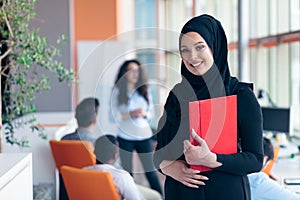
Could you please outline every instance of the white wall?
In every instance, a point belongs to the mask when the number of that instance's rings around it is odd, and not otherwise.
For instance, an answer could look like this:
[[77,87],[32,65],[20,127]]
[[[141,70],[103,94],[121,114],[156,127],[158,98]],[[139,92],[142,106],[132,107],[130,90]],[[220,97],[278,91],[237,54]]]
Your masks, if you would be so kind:
[[115,41],[111,40],[105,41],[80,41],[78,44],[78,58],[79,68],[78,73],[79,81],[78,85],[79,95],[79,102],[83,99],[87,97],[96,97],[100,100],[100,105],[98,119],[98,126],[96,126],[94,131],[96,135],[100,135],[104,133],[115,133],[115,126],[110,122],[109,117],[109,107],[111,91],[112,87],[113,87],[117,72],[120,66],[128,56],[130,53],[127,49],[127,44],[124,42]]

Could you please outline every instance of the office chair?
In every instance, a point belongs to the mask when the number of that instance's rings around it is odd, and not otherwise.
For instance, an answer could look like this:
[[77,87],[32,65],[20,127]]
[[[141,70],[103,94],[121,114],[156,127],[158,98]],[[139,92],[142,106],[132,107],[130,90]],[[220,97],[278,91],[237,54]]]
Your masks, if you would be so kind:
[[62,165],[66,165],[78,168],[81,168],[87,166],[94,165],[96,162],[96,158],[93,152],[94,148],[93,144],[91,142],[87,141],[64,140],[60,141],[55,140],[51,140],[49,141],[52,153],[52,154],[58,173],[56,171],[56,189],[57,195],[59,192],[59,199],[62,200],[68,200],[68,196],[61,176],[60,170]]
[[109,172],[105,172],[89,170],[85,170],[72,167],[68,166],[61,166],[61,172],[65,185],[68,195],[70,200],[81,200],[85,199],[92,200],[101,200],[99,199],[108,200],[120,200],[117,190],[114,184],[112,176]]
[[274,180],[278,180],[277,179],[274,175],[273,176],[271,172],[274,165],[278,157],[279,149],[280,151],[280,146],[275,146],[274,149],[274,158],[267,163],[265,167],[264,167],[262,171],[268,175],[268,176]]

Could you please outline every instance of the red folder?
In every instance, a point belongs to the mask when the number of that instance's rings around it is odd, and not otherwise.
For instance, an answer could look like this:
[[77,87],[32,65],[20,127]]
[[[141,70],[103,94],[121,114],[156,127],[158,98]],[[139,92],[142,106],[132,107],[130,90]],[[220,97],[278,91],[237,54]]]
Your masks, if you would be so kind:
[[[237,95],[231,95],[233,96],[228,96],[210,99],[191,102],[189,104],[189,111],[190,133],[191,133],[193,128],[199,136],[206,141],[209,148],[213,153],[220,154],[230,154],[237,153]],[[213,170],[207,166],[193,165],[189,166],[193,169],[197,169],[201,172]],[[199,144],[190,136],[191,143],[195,145]]]

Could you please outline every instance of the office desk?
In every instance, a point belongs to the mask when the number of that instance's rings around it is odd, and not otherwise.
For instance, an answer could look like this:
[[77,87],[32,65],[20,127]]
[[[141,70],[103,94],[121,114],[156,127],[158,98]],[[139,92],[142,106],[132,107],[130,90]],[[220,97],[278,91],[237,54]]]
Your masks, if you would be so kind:
[[293,158],[278,158],[272,170],[272,174],[278,178],[283,178],[283,177],[287,178],[300,177],[300,156],[297,156]]
[[284,178],[300,178],[300,156],[296,156],[295,158],[279,158],[275,164],[272,170],[272,174],[278,179],[279,183],[283,185],[288,189],[299,193],[300,191],[300,185],[284,185]]

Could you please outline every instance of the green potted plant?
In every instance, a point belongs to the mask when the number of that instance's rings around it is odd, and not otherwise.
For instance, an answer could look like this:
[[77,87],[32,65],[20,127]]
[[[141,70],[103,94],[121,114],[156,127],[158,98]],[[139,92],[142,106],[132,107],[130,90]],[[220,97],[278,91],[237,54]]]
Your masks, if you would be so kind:
[[15,135],[15,129],[23,125],[28,123],[32,125],[32,130],[37,130],[42,137],[45,137],[39,126],[33,126],[36,120],[34,115],[29,115],[29,117],[22,117],[34,113],[36,109],[33,101],[37,93],[49,90],[50,86],[49,79],[39,71],[39,68],[43,68],[54,73],[61,82],[66,82],[71,84],[75,79],[74,72],[65,68],[59,60],[60,52],[59,46],[61,42],[66,41],[66,37],[63,35],[58,38],[57,44],[53,45],[49,44],[48,39],[40,35],[39,29],[30,29],[30,21],[36,17],[35,6],[37,0],[0,0],[0,52],[1,74],[2,82],[1,87],[1,97],[3,109],[1,114],[2,118],[1,122],[5,123],[3,130],[6,142],[24,147],[28,145],[28,140],[20,139]]

